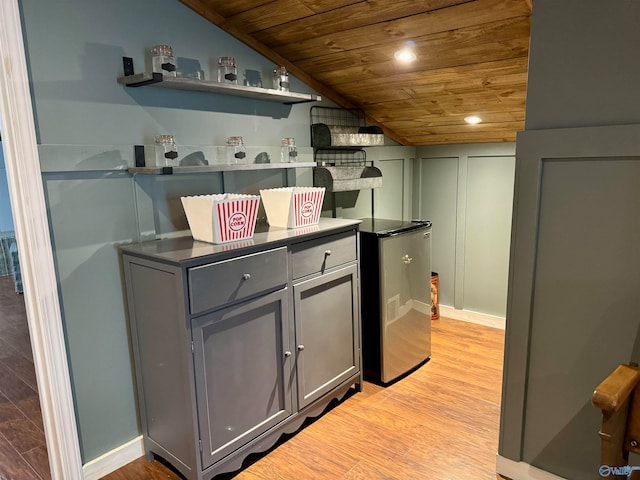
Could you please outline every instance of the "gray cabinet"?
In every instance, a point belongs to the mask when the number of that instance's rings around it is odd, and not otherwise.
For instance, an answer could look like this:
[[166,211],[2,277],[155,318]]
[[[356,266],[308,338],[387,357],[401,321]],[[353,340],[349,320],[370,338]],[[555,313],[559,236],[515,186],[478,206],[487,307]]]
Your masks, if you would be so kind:
[[202,461],[205,468],[232,452],[256,436],[266,431],[292,414],[292,403],[289,379],[291,375],[291,352],[288,335],[287,291],[283,289],[257,299],[217,311],[199,318],[192,320],[196,395],[199,412],[199,426],[202,444]]
[[307,406],[335,387],[359,372],[360,364],[358,297],[358,286],[357,265],[351,265],[311,279],[294,284],[293,290],[294,294],[295,330],[296,334],[298,403],[300,408]]
[[162,240],[121,247],[126,284],[144,444],[148,457],[161,456],[189,480],[204,480],[240,468],[247,455],[269,449],[283,433],[293,433],[308,417],[320,415],[332,399],[341,398],[351,388],[361,389],[357,221],[322,219],[318,228],[309,231],[279,230],[256,232],[252,243],[217,245],[196,242],[189,238]]
[[293,291],[297,385],[297,399],[299,408],[304,408],[340,384],[360,371],[359,294],[357,252],[357,238],[351,231],[294,244],[291,248]]

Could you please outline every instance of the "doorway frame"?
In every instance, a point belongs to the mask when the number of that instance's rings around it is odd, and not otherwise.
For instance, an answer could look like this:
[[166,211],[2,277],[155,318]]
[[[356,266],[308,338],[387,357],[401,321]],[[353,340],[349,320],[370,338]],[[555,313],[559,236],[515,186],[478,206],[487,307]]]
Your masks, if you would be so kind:
[[24,289],[24,297],[32,348],[52,479],[83,479],[83,471],[61,311],[40,166],[20,12],[18,0],[1,0],[0,5],[0,113],[6,169]]

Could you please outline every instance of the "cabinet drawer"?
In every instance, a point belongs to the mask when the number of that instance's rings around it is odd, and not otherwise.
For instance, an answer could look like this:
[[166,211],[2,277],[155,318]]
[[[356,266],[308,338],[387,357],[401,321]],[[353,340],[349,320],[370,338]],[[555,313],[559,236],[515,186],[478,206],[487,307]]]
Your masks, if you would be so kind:
[[347,232],[342,234],[338,234],[298,244],[292,247],[292,270],[294,279],[315,273],[352,261],[356,260],[357,256],[356,236],[354,232]]
[[190,313],[195,314],[286,284],[287,280],[287,252],[286,247],[276,249],[189,269],[188,274]]

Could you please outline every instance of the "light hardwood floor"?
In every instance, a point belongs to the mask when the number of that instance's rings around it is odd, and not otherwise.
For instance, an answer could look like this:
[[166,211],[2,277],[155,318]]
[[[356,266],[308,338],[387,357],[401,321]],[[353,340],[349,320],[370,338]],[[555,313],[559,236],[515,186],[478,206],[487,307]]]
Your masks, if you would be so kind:
[[[504,331],[444,318],[432,322],[432,360],[410,375],[386,388],[365,382],[364,392],[351,395],[320,417],[267,453],[256,457],[242,471],[218,477],[242,480],[469,480],[496,479],[495,466],[498,438]],[[141,458],[107,476],[104,480],[177,479],[181,478],[156,461],[151,462]]]

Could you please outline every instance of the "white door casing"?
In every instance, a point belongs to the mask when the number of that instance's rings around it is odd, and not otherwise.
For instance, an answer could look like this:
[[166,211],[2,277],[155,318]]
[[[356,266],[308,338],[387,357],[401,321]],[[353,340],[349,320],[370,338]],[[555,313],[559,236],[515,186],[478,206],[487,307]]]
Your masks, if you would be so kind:
[[24,289],[24,295],[52,478],[56,480],[79,480],[83,478],[82,464],[70,380],[51,242],[49,234],[44,195],[38,153],[18,0],[1,0],[0,5],[0,115],[3,125],[2,140]]

